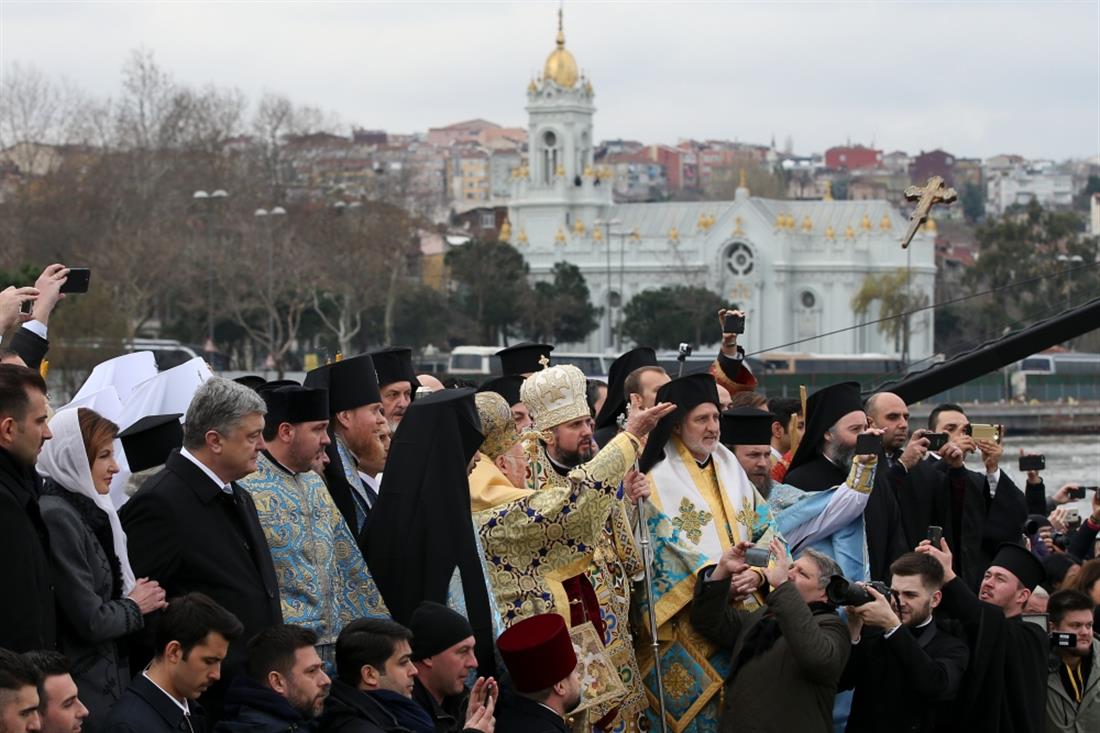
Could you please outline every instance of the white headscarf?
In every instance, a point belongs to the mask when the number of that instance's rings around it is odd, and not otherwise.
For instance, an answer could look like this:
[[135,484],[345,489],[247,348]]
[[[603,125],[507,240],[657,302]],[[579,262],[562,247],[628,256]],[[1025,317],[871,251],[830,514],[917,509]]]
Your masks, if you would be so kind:
[[99,494],[95,488],[87,456],[84,440],[80,429],[77,409],[62,409],[48,423],[53,437],[45,443],[37,462],[37,469],[42,476],[51,478],[61,487],[73,493],[89,498],[107,514],[111,526],[113,547],[121,571],[123,596],[128,595],[135,585],[135,577],[128,559],[126,538],[115,507],[108,496]]

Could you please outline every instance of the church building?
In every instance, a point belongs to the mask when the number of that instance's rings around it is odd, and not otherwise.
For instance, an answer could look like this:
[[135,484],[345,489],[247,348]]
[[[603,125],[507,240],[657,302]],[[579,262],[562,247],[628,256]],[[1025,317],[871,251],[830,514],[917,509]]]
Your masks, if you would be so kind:
[[[591,81],[580,74],[574,56],[566,49],[560,14],[556,46],[547,59],[542,74],[527,87],[529,159],[514,171],[508,218],[500,233],[525,256],[534,280],[549,280],[554,264],[564,260],[579,266],[587,282],[594,305],[608,309],[587,342],[572,347],[592,351],[618,351],[631,347],[614,336],[624,306],[641,291],[677,285],[706,287],[749,313],[744,341],[751,352],[877,319],[877,302],[866,316],[857,320],[850,303],[868,277],[910,268],[912,293],[934,303],[934,235],[920,230],[907,251],[898,244],[908,220],[886,200],[775,200],[753,196],[742,179],[733,201],[705,202],[613,203],[610,173],[594,164],[594,90]],[[838,354],[877,353],[898,356],[900,349],[874,325],[812,340],[784,351]],[[931,310],[911,318],[910,361],[920,360],[933,354],[933,324]]]

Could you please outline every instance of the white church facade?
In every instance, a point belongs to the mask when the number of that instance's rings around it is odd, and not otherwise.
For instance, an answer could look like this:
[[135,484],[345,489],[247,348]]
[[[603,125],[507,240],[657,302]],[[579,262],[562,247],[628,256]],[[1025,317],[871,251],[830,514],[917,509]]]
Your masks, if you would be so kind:
[[[877,317],[877,303],[868,315],[858,320],[850,304],[867,277],[909,268],[911,292],[933,302],[935,272],[933,235],[920,231],[907,251],[898,244],[907,222],[887,201],[777,200],[753,197],[742,182],[733,201],[614,204],[607,172],[596,168],[593,158],[594,91],[590,82],[579,75],[559,25],[557,46],[546,62],[542,76],[528,86],[529,154],[527,163],[515,170],[507,224],[502,234],[524,255],[534,280],[549,279],[554,264],[563,260],[577,265],[586,279],[594,305],[612,309],[581,349],[603,352],[630,347],[614,338],[622,307],[641,291],[676,285],[702,286],[745,308],[749,316],[744,341],[752,351],[842,329]],[[896,344],[873,325],[815,339],[783,351],[847,354],[874,352],[898,356]],[[911,319],[910,360],[924,359],[933,353],[932,311],[924,311]]]

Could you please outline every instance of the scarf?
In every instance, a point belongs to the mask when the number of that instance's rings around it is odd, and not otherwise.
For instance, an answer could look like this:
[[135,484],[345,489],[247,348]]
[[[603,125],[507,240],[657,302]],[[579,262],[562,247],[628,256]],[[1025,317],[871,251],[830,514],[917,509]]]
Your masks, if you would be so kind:
[[[733,666],[729,679],[732,682],[740,671],[751,661],[769,651],[782,636],[781,628],[774,612],[768,611],[759,622],[746,633],[741,650]],[[813,602],[808,604],[813,615],[835,613],[835,609],[831,604],[823,602]]]
[[52,479],[59,487],[89,499],[107,515],[111,531],[113,553],[118,562],[122,580],[122,598],[129,594],[137,583],[127,555],[127,541],[116,510],[109,496],[100,494],[96,491],[88,462],[84,440],[80,429],[77,409],[66,409],[58,412],[48,423],[53,437],[45,443],[37,463],[38,472],[43,476]]
[[389,690],[379,689],[367,693],[376,699],[386,710],[392,714],[399,725],[413,733],[434,733],[435,729],[434,721],[423,707],[412,699]]

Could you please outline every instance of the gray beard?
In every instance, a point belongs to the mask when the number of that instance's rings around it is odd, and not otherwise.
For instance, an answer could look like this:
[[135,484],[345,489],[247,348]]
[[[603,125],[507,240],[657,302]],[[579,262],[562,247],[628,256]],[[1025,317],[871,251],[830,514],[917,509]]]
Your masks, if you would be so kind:
[[844,447],[837,446],[826,450],[826,457],[834,463],[841,467],[847,472],[851,469],[854,458],[855,447],[842,446]]

